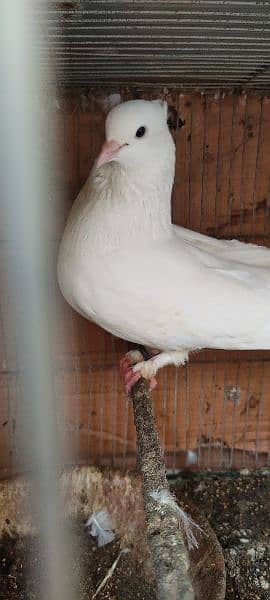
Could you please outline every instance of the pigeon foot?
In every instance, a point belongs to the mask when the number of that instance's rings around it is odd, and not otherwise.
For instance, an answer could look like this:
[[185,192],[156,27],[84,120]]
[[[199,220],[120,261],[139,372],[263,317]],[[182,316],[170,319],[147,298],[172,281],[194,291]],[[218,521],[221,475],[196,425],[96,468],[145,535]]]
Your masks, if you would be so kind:
[[124,380],[125,389],[128,394],[135,383],[142,377],[150,381],[150,390],[152,390],[156,387],[157,383],[155,376],[158,370],[163,367],[169,365],[176,365],[174,366],[184,365],[188,360],[189,350],[180,350],[169,352],[161,352],[145,361],[142,354],[139,350],[132,350],[126,354],[124,358],[120,362],[120,372]]
[[[138,364],[143,365],[149,362],[149,361],[144,362],[143,354],[138,350],[130,350],[120,361],[120,374],[124,381],[124,385],[126,393],[129,394],[130,391],[135,383],[143,376],[140,371],[140,369],[134,372],[134,365]],[[157,383],[155,376],[151,376],[146,378],[150,380],[150,390],[152,390],[156,387]]]

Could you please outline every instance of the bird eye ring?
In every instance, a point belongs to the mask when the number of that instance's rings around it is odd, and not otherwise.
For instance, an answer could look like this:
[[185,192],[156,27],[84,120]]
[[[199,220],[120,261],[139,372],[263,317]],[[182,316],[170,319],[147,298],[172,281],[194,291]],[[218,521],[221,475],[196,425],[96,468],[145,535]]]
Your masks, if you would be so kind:
[[138,128],[136,132],[136,137],[139,138],[143,137],[144,136],[146,132],[146,128],[143,126],[142,126]]

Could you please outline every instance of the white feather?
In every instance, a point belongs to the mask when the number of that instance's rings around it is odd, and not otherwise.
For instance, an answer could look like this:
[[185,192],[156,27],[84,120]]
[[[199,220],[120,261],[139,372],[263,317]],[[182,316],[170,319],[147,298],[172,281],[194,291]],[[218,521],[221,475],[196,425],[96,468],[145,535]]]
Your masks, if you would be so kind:
[[98,512],[94,512],[88,519],[86,523],[86,527],[88,528],[89,532],[92,536],[97,538],[97,543],[98,547],[104,546],[109,543],[115,539],[115,534],[113,531],[113,526],[112,521],[106,509]]
[[179,521],[180,525],[184,531],[189,549],[197,548],[199,544],[193,532],[194,528],[198,534],[203,534],[202,530],[198,524],[191,518],[187,514],[179,505],[174,495],[164,488],[158,491],[154,491],[149,494],[151,498],[160,504],[168,506],[177,514]]

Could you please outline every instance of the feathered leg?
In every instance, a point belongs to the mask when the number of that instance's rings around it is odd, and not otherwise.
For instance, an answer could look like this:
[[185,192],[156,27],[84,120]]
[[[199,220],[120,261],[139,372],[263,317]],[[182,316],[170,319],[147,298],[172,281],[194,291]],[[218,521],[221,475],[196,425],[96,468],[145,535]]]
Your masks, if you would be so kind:
[[133,385],[142,377],[150,380],[150,389],[153,389],[157,383],[155,376],[158,370],[163,367],[171,364],[176,366],[183,365],[188,361],[188,351],[186,350],[166,352],[162,352],[150,358],[144,362],[142,353],[136,349],[126,354],[124,358],[120,362],[120,371],[124,379],[126,392],[129,393]]

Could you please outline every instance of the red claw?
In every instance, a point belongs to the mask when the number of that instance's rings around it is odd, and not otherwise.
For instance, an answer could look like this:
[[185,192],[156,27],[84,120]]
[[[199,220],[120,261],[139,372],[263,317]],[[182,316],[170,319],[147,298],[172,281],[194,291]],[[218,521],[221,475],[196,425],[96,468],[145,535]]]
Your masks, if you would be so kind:
[[157,385],[157,379],[154,377],[153,376],[150,380],[150,391],[152,391]]
[[[142,377],[141,373],[139,371],[135,372],[133,370],[134,363],[129,359],[131,358],[127,355],[120,360],[119,368],[122,379],[123,377],[125,390],[128,396],[130,392],[135,383]],[[149,381],[149,386],[151,391],[156,387],[157,381],[155,377],[152,377]]]

